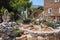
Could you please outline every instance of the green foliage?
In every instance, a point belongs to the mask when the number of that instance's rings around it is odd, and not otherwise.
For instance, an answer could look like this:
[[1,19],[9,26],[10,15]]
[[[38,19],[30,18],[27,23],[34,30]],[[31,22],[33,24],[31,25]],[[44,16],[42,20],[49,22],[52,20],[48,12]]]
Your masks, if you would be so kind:
[[0,13],[5,13],[3,12],[7,9],[3,7],[2,7],[0,11],[2,12]]
[[55,22],[58,24],[60,24],[60,21]]
[[14,28],[15,35],[16,37],[20,37],[20,35],[19,28],[17,26],[15,30]]
[[28,6],[29,7],[29,9],[32,4],[33,3],[28,0],[11,0],[10,3],[10,4],[13,8],[19,10],[17,11],[21,11],[24,7],[25,10]]
[[49,27],[55,28],[55,24],[51,22],[46,22],[46,25]]
[[43,11],[44,9],[44,7],[42,6],[40,6],[36,9],[39,9]]
[[16,37],[20,37],[20,32],[19,31],[15,31],[15,33]]
[[22,11],[21,16],[22,21],[23,20],[30,19],[31,17],[31,12],[30,14],[31,10],[30,8],[26,8],[26,11]]
[[14,12],[10,12],[10,19],[13,20],[14,20]]
[[11,0],[0,0],[0,9],[3,7],[10,11],[14,10],[13,9],[10,5],[11,4],[9,4]]
[[60,25],[60,21],[58,21],[54,23],[50,22],[48,22],[45,24],[49,27],[56,28],[60,26],[59,23]]
[[[0,6],[1,4],[0,9],[2,8],[3,9],[1,10],[0,11],[3,12],[4,12],[5,9],[4,8],[6,8],[10,13],[11,11],[14,12],[14,19],[16,19],[18,17],[17,14],[20,15],[21,11],[26,10],[26,8],[30,8],[30,7],[32,4],[33,3],[28,0],[0,0]],[[12,19],[13,14],[12,13],[9,15],[12,15],[11,18]],[[5,7],[3,8],[1,7]]]
[[[28,0],[12,0],[14,1],[10,1],[11,8],[12,6],[15,11],[16,9],[18,13],[15,14],[17,15],[24,20],[25,18],[26,20],[26,13],[24,13],[25,10],[26,12],[26,9],[31,7],[32,4],[33,3]],[[22,15],[21,16],[21,12],[23,12]]]

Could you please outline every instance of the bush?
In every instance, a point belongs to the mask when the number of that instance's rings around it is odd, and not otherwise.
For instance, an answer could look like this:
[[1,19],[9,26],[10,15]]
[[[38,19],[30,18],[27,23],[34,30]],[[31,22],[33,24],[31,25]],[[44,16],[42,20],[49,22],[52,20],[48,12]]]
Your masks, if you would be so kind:
[[2,7],[0,10],[1,13],[3,14],[6,9],[7,8]]
[[14,12],[10,12],[10,19],[13,20],[14,20]]
[[46,25],[49,27],[55,28],[55,24],[51,22],[46,22]]
[[20,37],[21,36],[19,31],[15,31],[15,35],[16,37]]
[[21,36],[19,30],[19,28],[17,26],[15,30],[14,28],[15,35],[16,37],[20,37]]
[[55,22],[58,24],[60,24],[60,21]]

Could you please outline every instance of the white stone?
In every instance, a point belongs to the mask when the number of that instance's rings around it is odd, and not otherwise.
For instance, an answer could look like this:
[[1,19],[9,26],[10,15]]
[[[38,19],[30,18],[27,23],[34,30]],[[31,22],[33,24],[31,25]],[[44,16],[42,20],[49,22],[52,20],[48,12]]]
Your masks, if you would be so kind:
[[32,37],[29,33],[27,36],[27,40],[32,40]]

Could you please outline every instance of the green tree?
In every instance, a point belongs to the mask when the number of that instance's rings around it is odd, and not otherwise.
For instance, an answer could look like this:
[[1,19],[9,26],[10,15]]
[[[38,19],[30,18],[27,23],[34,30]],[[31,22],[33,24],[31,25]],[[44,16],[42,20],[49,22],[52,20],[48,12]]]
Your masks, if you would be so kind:
[[[18,14],[20,15],[21,11],[23,11],[27,9],[28,7],[29,9],[32,4],[33,3],[28,0],[0,0],[0,9],[3,7],[7,9],[8,9],[9,12],[12,12],[10,11],[14,12],[14,15],[15,21],[18,17],[17,13]],[[1,11],[0,10],[0,12],[1,12]]]
[[10,19],[13,20],[14,20],[14,12],[10,12]]
[[44,7],[42,6],[40,6],[36,9],[39,9],[43,11],[44,9]]
[[[23,17],[24,20],[26,17],[26,13],[25,15],[24,11],[28,10],[28,8],[30,8],[32,4],[33,3],[28,0],[12,0],[14,1],[10,1],[10,3],[13,8],[13,9],[17,9],[18,13],[19,14],[15,14],[21,17]],[[23,12],[23,14],[21,16],[21,12]]]
[[[12,7],[11,7],[9,2],[12,0],[0,0],[0,9],[3,7],[7,9],[9,10],[7,11],[12,11]],[[0,12],[1,12],[1,11],[0,10]]]
[[23,10],[26,10],[26,8],[30,8],[30,7],[32,3],[33,2],[29,2],[29,0],[11,0],[10,3],[11,7],[13,7],[13,9],[17,9],[18,12],[19,10],[19,12]]
[[[24,11],[26,11],[27,10],[27,8],[30,8],[32,4],[32,2],[29,1],[29,0],[13,0],[13,1],[10,1],[10,3],[14,10],[16,9],[18,13],[18,14],[16,13],[15,16],[18,15],[19,17],[23,17],[24,20],[26,18],[26,14],[24,13]],[[23,14],[21,15],[21,12],[23,12]],[[20,15],[20,16],[19,16]]]

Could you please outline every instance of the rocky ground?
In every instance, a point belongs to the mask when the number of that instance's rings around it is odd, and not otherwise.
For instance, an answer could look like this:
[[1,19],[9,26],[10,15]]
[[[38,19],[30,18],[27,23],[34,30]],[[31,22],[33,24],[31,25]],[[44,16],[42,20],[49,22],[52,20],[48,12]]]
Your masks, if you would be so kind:
[[[54,29],[50,27],[41,27],[40,25],[32,25],[32,24],[20,24],[20,25],[18,25],[19,26],[19,31],[20,31],[20,33],[23,32],[23,34],[22,33],[20,37],[16,37],[16,40],[60,40],[60,29]],[[0,40],[3,40],[0,38]],[[15,25],[14,27],[16,27]],[[15,24],[16,25],[16,24]]]
[[60,35],[59,37],[60,33],[60,29],[54,29],[50,27],[45,28],[41,28],[40,25],[31,25],[25,24],[21,24],[20,27],[20,31],[24,31],[23,32],[22,36],[17,38],[19,40],[60,40]]

